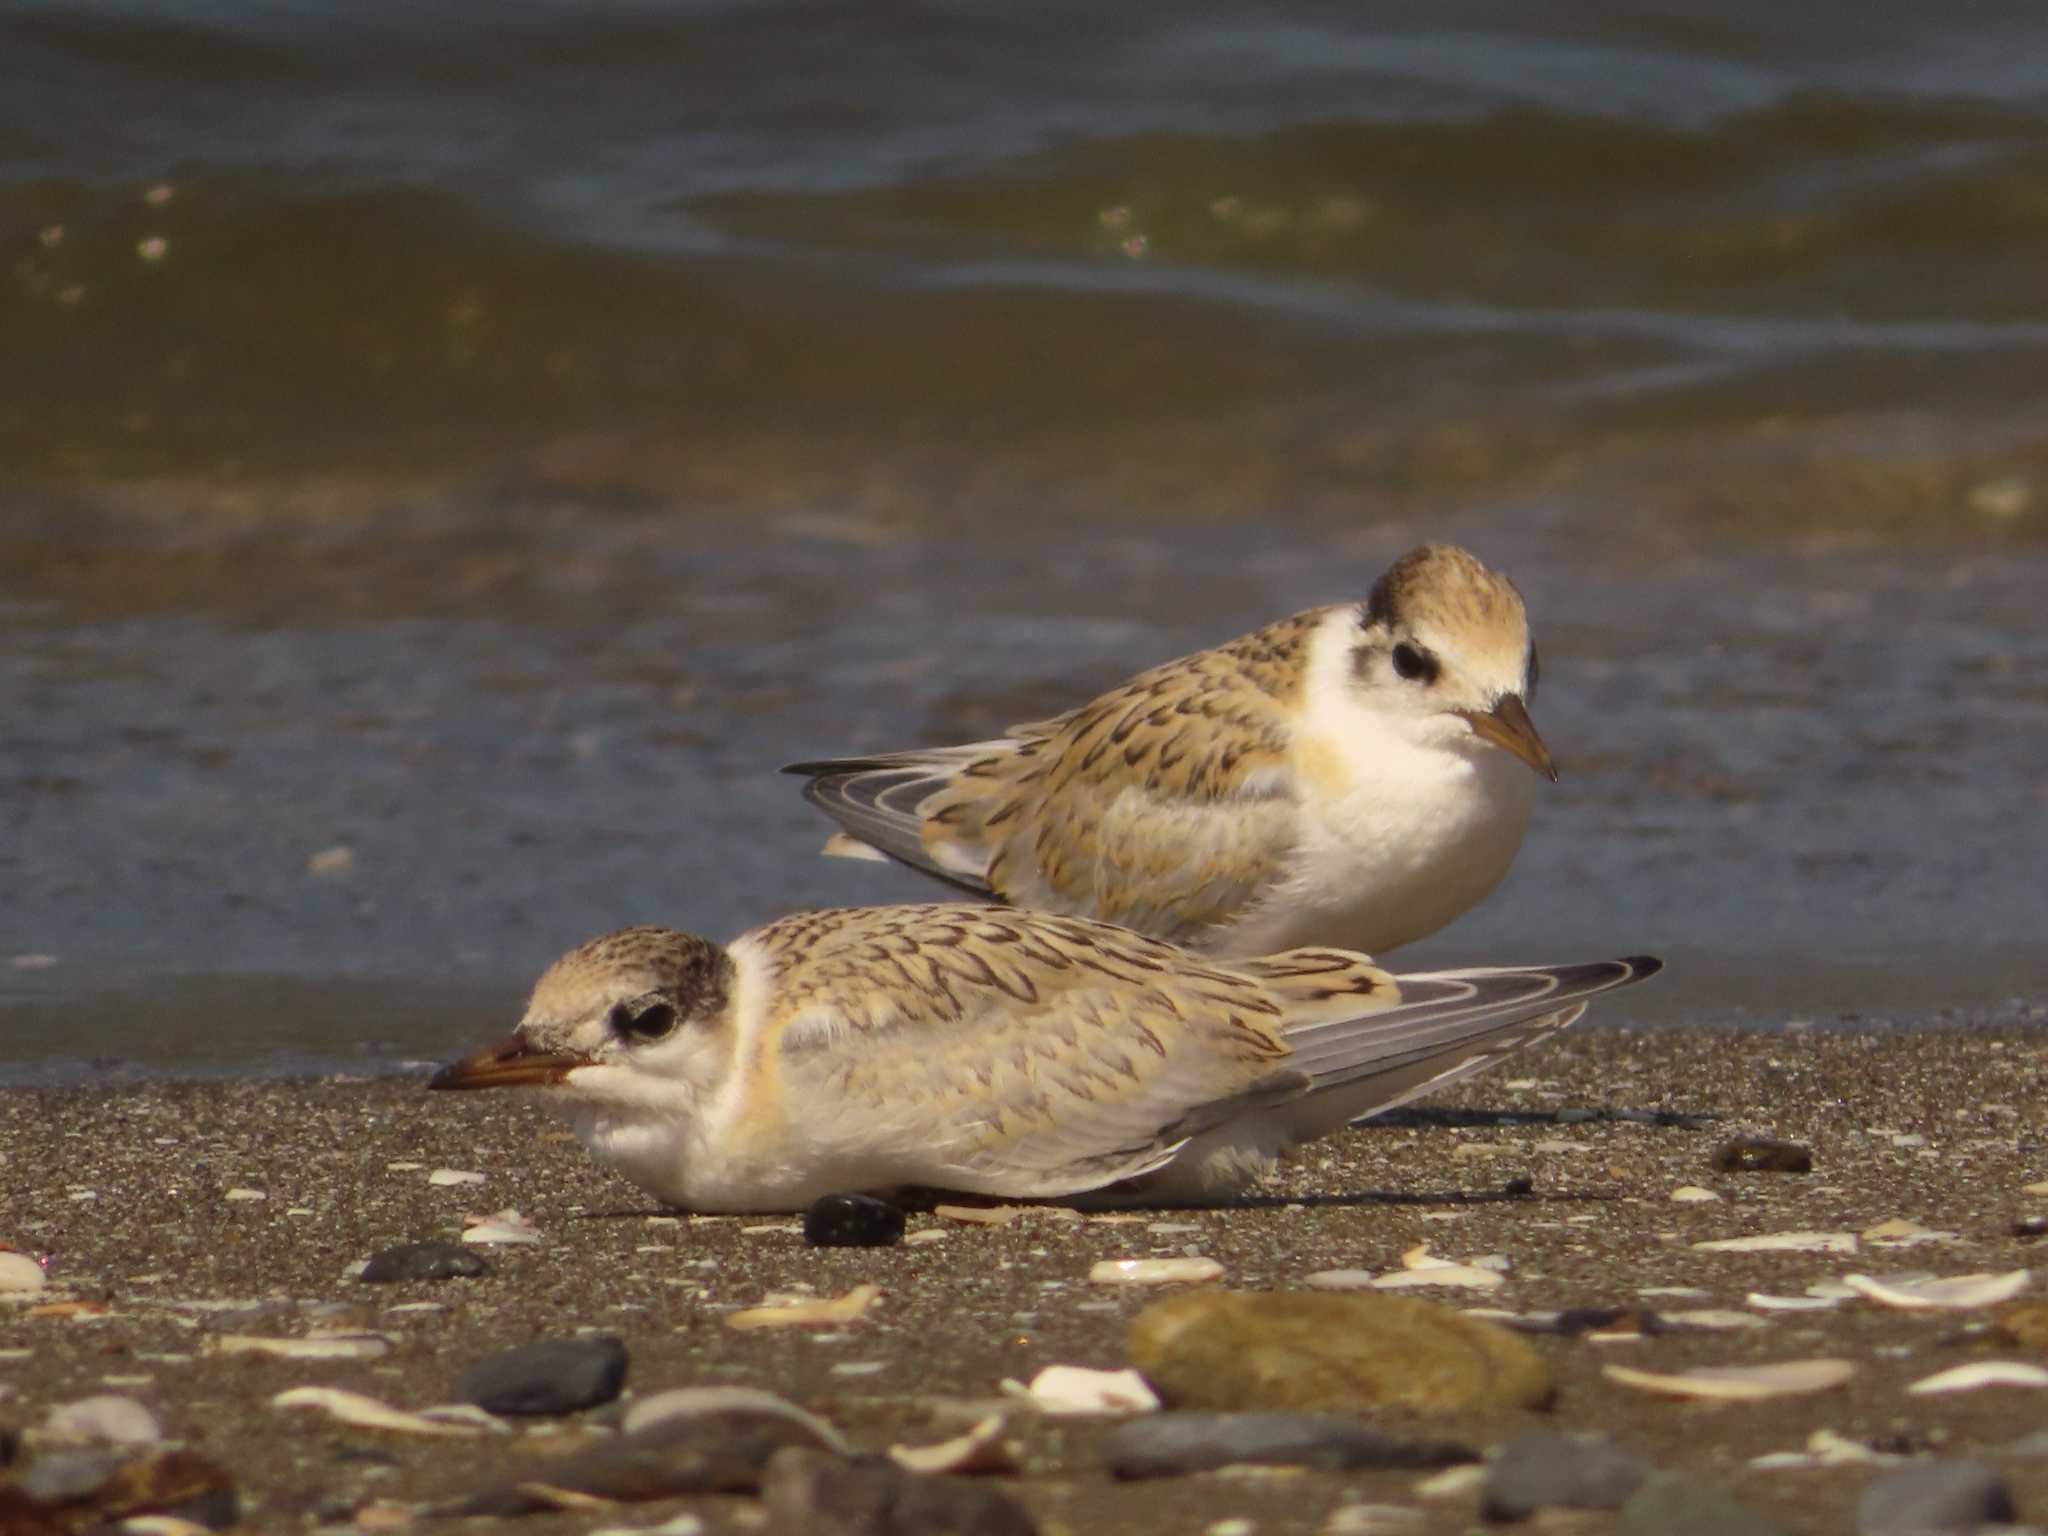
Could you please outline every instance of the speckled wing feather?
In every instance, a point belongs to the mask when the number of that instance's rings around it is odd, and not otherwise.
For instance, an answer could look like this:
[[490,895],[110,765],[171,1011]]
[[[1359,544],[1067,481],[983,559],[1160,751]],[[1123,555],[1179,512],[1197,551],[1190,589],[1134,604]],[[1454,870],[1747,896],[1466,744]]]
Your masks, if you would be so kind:
[[1234,914],[1281,877],[1296,834],[1288,718],[1301,682],[1307,641],[1330,610],[1319,608],[1276,622],[1228,644],[1154,667],[1089,703],[1049,720],[1015,726],[1004,739],[961,747],[792,766],[812,779],[806,795],[862,841],[940,878],[1022,906],[1088,915],[1186,943]]
[[1282,1008],[1264,985],[1135,934],[1050,914],[952,907],[901,907],[804,914],[778,921],[751,936],[773,956],[785,1096],[834,1111],[812,1117],[803,1134],[853,1160],[878,1142],[893,1147],[892,1174],[900,1182],[1018,1197],[1068,1195],[1144,1174],[1166,1163],[1189,1136],[1252,1106],[1285,1101],[1309,1091],[1309,1077],[1290,1068],[1278,1033]]

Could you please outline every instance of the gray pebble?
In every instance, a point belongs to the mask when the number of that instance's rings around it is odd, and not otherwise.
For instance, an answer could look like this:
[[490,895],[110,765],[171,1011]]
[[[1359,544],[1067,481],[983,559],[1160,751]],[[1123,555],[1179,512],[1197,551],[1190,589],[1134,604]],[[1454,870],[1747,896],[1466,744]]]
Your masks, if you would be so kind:
[[1647,1462],[1602,1437],[1531,1432],[1508,1441],[1490,1461],[1483,1493],[1482,1514],[1493,1520],[1520,1520],[1545,1507],[1604,1509],[1621,1507],[1652,1472]]
[[1614,1536],[1785,1536],[1783,1528],[1742,1506],[1718,1488],[1674,1474],[1655,1474],[1644,1482],[1622,1507]]
[[629,1357],[622,1341],[613,1335],[583,1339],[546,1341],[511,1349],[489,1358],[466,1372],[455,1385],[453,1398],[502,1415],[563,1415],[617,1399],[624,1385]]
[[1036,1522],[1010,1495],[980,1479],[912,1474],[881,1457],[843,1458],[809,1448],[779,1450],[769,1462],[761,1490],[771,1529],[780,1536],[1036,1536]]
[[1857,1536],[1942,1536],[1973,1531],[1982,1525],[2015,1519],[2014,1503],[2003,1477],[1996,1469],[1976,1463],[1935,1461],[1903,1468],[1868,1483],[1857,1505]]
[[488,1261],[471,1249],[449,1242],[425,1241],[396,1246],[381,1251],[368,1260],[358,1277],[364,1283],[391,1283],[475,1277],[491,1274],[492,1268]]
[[1440,1467],[1479,1459],[1471,1449],[1446,1442],[1403,1442],[1372,1432],[1351,1418],[1326,1414],[1185,1412],[1135,1419],[1116,1428],[1105,1438],[1104,1459],[1114,1477],[1129,1479],[1180,1475],[1228,1465],[1287,1465],[1328,1469]]

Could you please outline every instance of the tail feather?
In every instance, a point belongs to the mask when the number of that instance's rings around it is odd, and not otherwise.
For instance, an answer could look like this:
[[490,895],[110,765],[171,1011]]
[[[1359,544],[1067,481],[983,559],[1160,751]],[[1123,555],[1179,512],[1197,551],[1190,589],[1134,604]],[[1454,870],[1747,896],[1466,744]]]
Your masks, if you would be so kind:
[[899,861],[972,896],[987,897],[990,888],[976,871],[944,863],[925,845],[922,808],[931,795],[946,786],[957,771],[998,744],[984,743],[961,747],[883,754],[870,757],[802,762],[786,766],[783,771],[808,776],[803,795],[845,829],[825,846],[827,855],[862,857],[855,849],[862,846]]

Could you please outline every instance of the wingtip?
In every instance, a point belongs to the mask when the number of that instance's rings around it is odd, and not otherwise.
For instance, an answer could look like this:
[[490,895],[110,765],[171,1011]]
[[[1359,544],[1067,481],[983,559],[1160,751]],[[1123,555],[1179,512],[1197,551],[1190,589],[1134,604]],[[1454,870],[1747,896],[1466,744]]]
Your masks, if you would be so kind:
[[1662,971],[1665,963],[1661,958],[1650,955],[1635,955],[1623,958],[1622,963],[1630,967],[1635,979],[1645,979]]

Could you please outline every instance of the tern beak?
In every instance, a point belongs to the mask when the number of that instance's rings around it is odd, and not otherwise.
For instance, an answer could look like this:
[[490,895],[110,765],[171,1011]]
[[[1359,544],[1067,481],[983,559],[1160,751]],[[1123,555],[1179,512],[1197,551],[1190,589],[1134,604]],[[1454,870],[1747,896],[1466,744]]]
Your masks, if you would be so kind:
[[458,1090],[559,1084],[573,1068],[590,1064],[588,1058],[571,1053],[545,1052],[534,1049],[522,1034],[516,1034],[439,1069],[426,1085],[432,1090]]
[[1501,697],[1493,709],[1487,712],[1461,710],[1457,712],[1467,720],[1476,736],[1503,749],[1552,782],[1557,782],[1558,774],[1552,759],[1533,722],[1520,695],[1511,693]]

